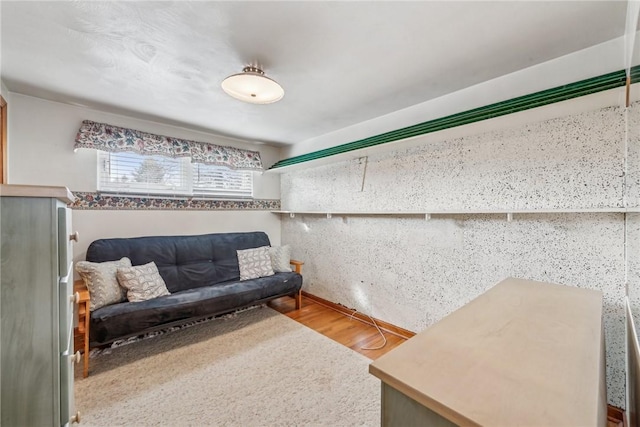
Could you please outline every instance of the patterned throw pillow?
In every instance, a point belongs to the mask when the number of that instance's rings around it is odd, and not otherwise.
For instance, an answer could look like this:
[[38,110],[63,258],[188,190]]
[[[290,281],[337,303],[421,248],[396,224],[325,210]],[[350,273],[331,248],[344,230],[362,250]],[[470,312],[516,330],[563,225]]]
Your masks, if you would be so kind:
[[83,261],[78,262],[75,267],[80,276],[83,280],[89,291],[90,299],[90,311],[93,311],[104,306],[125,301],[126,301],[126,291],[118,283],[116,273],[119,268],[131,267],[131,261],[125,257],[117,261],[113,261],[98,263]]
[[291,249],[289,245],[277,247],[270,247],[269,254],[271,259],[272,267],[275,272],[291,272],[292,270],[290,266],[291,253]]
[[170,295],[165,283],[159,273],[156,265],[153,261],[148,264],[126,268],[121,268],[117,270],[117,277],[121,286],[127,290],[127,299],[131,302],[140,302],[166,295]]
[[274,274],[269,253],[270,247],[266,246],[263,247],[237,251],[240,274],[240,281],[275,275]]

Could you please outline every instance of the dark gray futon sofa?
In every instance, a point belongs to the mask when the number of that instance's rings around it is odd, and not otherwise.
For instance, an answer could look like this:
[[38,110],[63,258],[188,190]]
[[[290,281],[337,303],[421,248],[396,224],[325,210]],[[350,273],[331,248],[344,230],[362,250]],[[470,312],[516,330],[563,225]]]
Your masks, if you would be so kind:
[[90,339],[91,347],[102,345],[118,339],[141,334],[187,321],[216,315],[220,315],[286,295],[296,297],[296,308],[300,308],[301,298],[302,276],[295,272],[276,273],[272,276],[240,281],[238,260],[236,251],[271,245],[268,236],[261,232],[197,235],[102,239],[92,242],[87,251],[86,261],[96,262],[115,261],[127,256],[133,265],[142,265],[154,261],[171,294],[141,302],[124,302],[102,307],[90,313]]

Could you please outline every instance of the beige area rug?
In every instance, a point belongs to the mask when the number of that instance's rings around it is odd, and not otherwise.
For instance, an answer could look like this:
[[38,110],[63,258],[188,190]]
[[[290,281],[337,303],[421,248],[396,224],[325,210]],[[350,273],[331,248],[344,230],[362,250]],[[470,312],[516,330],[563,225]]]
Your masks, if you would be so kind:
[[82,413],[82,426],[376,426],[380,424],[380,381],[368,373],[369,359],[266,307],[261,307],[105,351],[92,358],[90,376],[83,380],[80,369],[76,370],[75,387],[76,407]]

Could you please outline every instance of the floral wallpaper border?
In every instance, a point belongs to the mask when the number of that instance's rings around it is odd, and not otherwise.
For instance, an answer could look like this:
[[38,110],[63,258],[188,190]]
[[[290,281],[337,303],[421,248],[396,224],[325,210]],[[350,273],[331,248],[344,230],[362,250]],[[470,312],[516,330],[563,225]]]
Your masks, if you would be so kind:
[[133,152],[143,155],[159,155],[173,158],[190,157],[193,163],[199,163],[222,166],[238,170],[264,170],[259,152],[232,147],[159,135],[92,121],[84,119],[76,136],[74,148],[87,148],[110,152]]
[[73,209],[80,210],[280,210],[280,200],[274,199],[258,199],[242,201],[234,200],[195,199],[185,198],[142,197],[130,196],[119,196],[89,192],[72,192],[77,200],[69,206]]

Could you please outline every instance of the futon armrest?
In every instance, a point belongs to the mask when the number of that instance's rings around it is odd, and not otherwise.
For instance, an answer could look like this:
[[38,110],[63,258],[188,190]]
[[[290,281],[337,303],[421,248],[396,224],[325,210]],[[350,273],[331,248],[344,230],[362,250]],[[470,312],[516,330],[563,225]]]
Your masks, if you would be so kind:
[[302,270],[302,266],[304,263],[305,262],[294,260],[290,260],[290,264],[294,266],[294,272],[301,274]]

